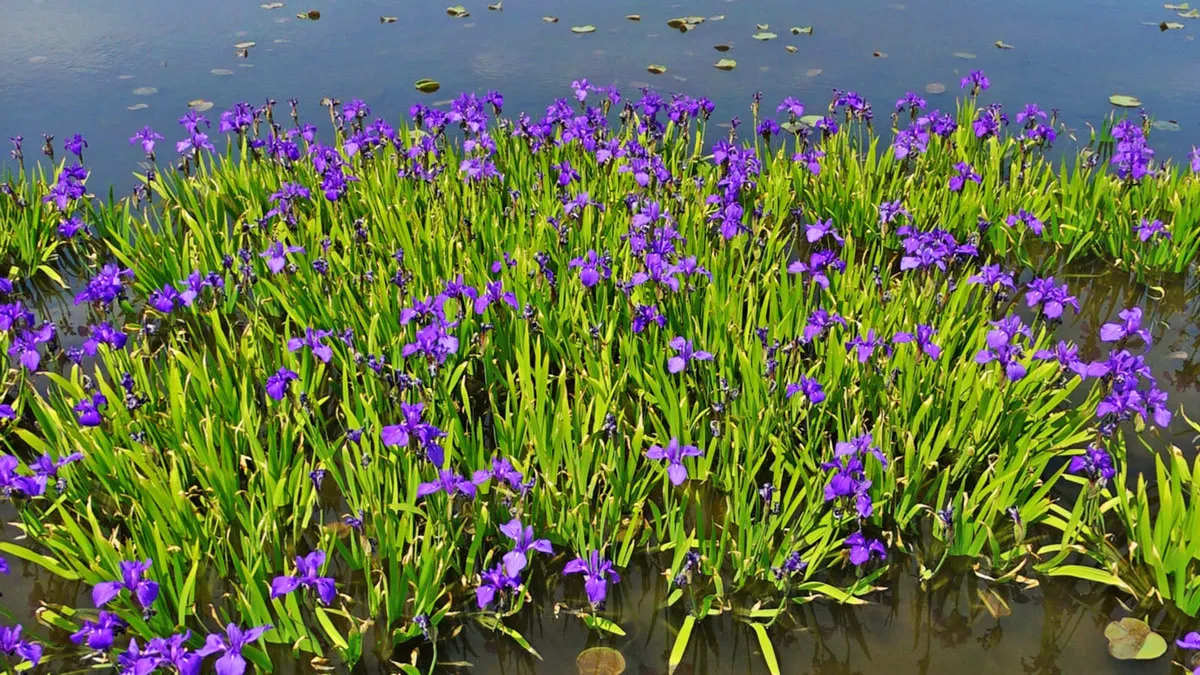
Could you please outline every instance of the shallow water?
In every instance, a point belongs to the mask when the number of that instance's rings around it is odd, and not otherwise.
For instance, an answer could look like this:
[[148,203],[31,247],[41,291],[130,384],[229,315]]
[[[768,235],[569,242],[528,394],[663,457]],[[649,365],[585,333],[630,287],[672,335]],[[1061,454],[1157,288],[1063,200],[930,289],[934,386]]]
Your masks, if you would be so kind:
[[[42,132],[62,137],[80,131],[91,143],[85,157],[99,183],[124,182],[141,157],[125,140],[145,123],[174,139],[177,120],[191,100],[206,99],[221,109],[238,100],[299,98],[307,117],[317,116],[320,97],[362,98],[393,120],[415,101],[434,102],[468,90],[497,89],[506,95],[508,109],[540,111],[553,95],[569,96],[568,82],[585,77],[598,84],[651,84],[660,89],[713,97],[719,120],[746,113],[750,95],[759,90],[772,105],[788,94],[814,108],[824,108],[834,87],[859,91],[875,104],[877,119],[885,127],[892,102],[908,90],[923,91],[927,83],[945,84],[945,94],[929,95],[932,105],[952,106],[960,77],[973,68],[985,69],[996,86],[995,100],[1012,109],[1030,101],[1061,109],[1063,119],[1083,135],[1111,111],[1109,94],[1133,94],[1157,119],[1177,121],[1182,131],[1153,134],[1159,156],[1182,156],[1200,132],[1200,78],[1194,77],[1200,58],[1200,19],[1179,18],[1158,0],[955,2],[948,0],[868,0],[800,6],[785,0],[690,1],[673,3],[512,0],[499,11],[488,11],[486,0],[466,2],[469,18],[449,18],[444,3],[389,0],[289,0],[281,9],[265,10],[259,0],[211,0],[201,5],[150,0],[15,0],[4,3],[0,34],[0,132],[26,136],[28,157],[35,156]],[[665,24],[670,18],[688,15],[722,16],[682,35]],[[443,88],[435,94],[420,94],[412,84],[419,78],[436,78]],[[712,67],[720,56],[735,58],[737,69],[726,73]],[[755,41],[756,24],[767,24],[777,39]],[[319,21],[296,19],[297,12],[320,10]],[[652,76],[645,67],[651,63],[667,66],[666,74]],[[1161,21],[1181,22],[1183,30],[1159,31]],[[593,24],[596,32],[577,36],[571,26]],[[791,35],[790,27],[813,26],[812,35]],[[255,42],[243,59],[233,45]],[[733,47],[723,55],[712,48],[719,42]],[[380,23],[383,15],[397,16],[396,23]],[[1015,48],[997,49],[999,39]],[[157,93],[134,94],[146,86]],[[637,12],[640,22],[623,18]]]

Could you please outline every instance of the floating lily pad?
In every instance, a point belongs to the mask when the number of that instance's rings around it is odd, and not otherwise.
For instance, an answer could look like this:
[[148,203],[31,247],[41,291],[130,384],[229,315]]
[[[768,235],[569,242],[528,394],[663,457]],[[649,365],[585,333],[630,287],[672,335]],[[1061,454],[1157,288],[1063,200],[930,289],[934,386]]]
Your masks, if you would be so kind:
[[134,78],[134,76],[129,74],[123,74],[118,76],[118,79],[123,80],[129,80]]
[[797,46],[791,45],[786,45],[785,48],[788,52],[792,53],[796,53],[798,50]]
[[469,16],[469,12],[461,5],[446,7],[446,13],[450,16],[456,18],[463,18]]
[[202,99],[196,99],[188,102],[188,107],[198,112],[204,112],[213,108],[214,102]]
[[647,66],[647,71],[653,74],[662,74],[667,72],[667,67],[663,65],[655,64],[651,64]]
[[1193,19],[1200,18],[1200,8],[1196,8],[1185,12],[1180,12],[1176,15],[1183,18]]
[[800,27],[792,27],[789,31],[794,35],[811,35],[813,32],[813,26],[802,26]]
[[756,28],[760,31],[764,31],[769,29],[769,24],[765,23],[759,23],[761,24],[756,24]]
[[1153,129],[1161,131],[1174,132],[1180,131],[1180,126],[1178,122],[1174,120],[1156,120],[1151,125]]
[[142,103],[138,103],[127,107],[128,110],[134,111],[139,110],[146,109],[150,107],[148,104]]
[[309,20],[318,20],[322,17],[320,11],[316,10],[310,10],[304,14],[304,18],[307,18]]
[[48,57],[41,55],[29,57],[28,62],[32,64],[41,63],[46,61]]
[[626,661],[622,654],[617,650],[607,647],[595,647],[584,650],[577,657],[577,666],[579,675],[620,675],[626,670]]
[[1118,621],[1109,623],[1105,630],[1104,634],[1109,643],[1108,650],[1112,657],[1123,660],[1155,660],[1167,652],[1167,644],[1163,637],[1151,630],[1145,622],[1131,617],[1127,617]]
[[256,42],[250,41],[246,41],[244,42],[240,42],[234,45],[234,49],[244,50],[249,49],[256,46]]
[[1159,24],[1160,31],[1177,30],[1185,28],[1184,24],[1177,22],[1168,22],[1164,21]]
[[718,44],[714,45],[714,49],[720,52],[726,52],[730,50],[731,46],[727,44]]
[[488,9],[492,11],[502,11],[502,0],[498,0],[497,2],[487,5]]
[[380,16],[380,23],[383,24],[390,23],[394,23],[398,21],[398,17],[392,16]]
[[722,21],[726,19],[725,15],[716,15],[714,16],[708,17],[709,22],[710,21]]
[[969,60],[977,58],[975,54],[967,52],[956,52],[952,55],[957,58]]
[[1185,11],[1190,9],[1190,4],[1186,3],[1174,4],[1168,3],[1163,5],[1164,8],[1171,11]]
[[810,78],[818,76],[823,73],[823,69],[819,68],[813,68],[806,71],[805,75]]
[[874,51],[873,53],[872,51],[872,56],[876,58],[887,58],[887,54],[886,52],[878,51]]
[[285,3],[279,2],[271,2],[260,5],[262,9],[271,10],[278,9],[283,7]]
[[1141,107],[1142,103],[1139,99],[1133,96],[1125,95],[1111,95],[1109,98],[1109,102],[1113,105],[1119,107],[1128,107],[1132,108]]
[[733,70],[737,64],[735,60],[726,58],[720,60],[714,64],[715,68],[728,71]]
[[542,19],[544,22],[551,23],[557,23],[559,19],[553,16],[543,16]]
[[158,92],[157,88],[148,86],[144,86],[136,88],[132,91],[133,94],[139,96],[147,96],[155,94]]
[[570,30],[574,33],[579,34],[585,34],[595,32],[596,28],[592,25],[583,25],[581,26],[572,26]]
[[777,38],[777,34],[770,32],[759,32],[752,35],[752,38],[756,40],[765,41]]
[[814,126],[823,119],[823,115],[813,114],[808,114],[799,118],[799,122],[810,127]]
[[432,93],[438,91],[440,88],[440,83],[435,80],[428,78],[423,78],[415,81],[415,89],[424,93]]
[[209,70],[213,75],[220,76],[227,76],[232,75],[234,71],[229,69],[219,68],[214,69]]
[[994,44],[996,48],[1003,49],[1013,49],[1014,46],[1001,40],[997,40]]
[[925,84],[925,91],[930,94],[941,94],[946,92],[946,85],[936,82]]
[[700,24],[704,22],[705,18],[697,16],[688,16],[669,19],[667,25],[680,31],[685,33]]
[[625,16],[625,19],[632,21],[640,21],[642,17],[638,14],[630,14]]

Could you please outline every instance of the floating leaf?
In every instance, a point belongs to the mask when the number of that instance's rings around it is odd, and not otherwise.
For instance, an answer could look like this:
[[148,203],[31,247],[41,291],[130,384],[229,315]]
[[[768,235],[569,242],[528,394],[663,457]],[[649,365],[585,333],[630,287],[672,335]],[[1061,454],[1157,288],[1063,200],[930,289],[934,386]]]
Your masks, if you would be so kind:
[[233,71],[229,69],[217,68],[210,71],[213,75],[220,76],[226,76],[233,75]]
[[1176,15],[1183,18],[1193,19],[1200,18],[1200,8],[1196,8],[1189,11],[1184,12],[1180,12]]
[[246,41],[244,42],[240,42],[234,45],[234,49],[244,50],[249,49],[256,46],[256,42],[250,41]]
[[824,71],[820,68],[813,68],[806,71],[805,75],[810,78],[815,77],[819,75]]
[[732,70],[737,66],[736,61],[732,59],[723,58],[714,64],[714,67],[718,69],[727,71]]
[[579,675],[620,675],[625,671],[626,661],[620,651],[607,647],[594,647],[582,651],[577,657],[576,662]]
[[994,44],[997,48],[1002,49],[1014,49],[1013,45],[1007,43],[1002,40],[997,40]]
[[925,91],[930,94],[940,94],[945,93],[946,87],[944,84],[936,82],[925,84]]
[[438,81],[428,78],[423,78],[415,81],[415,89],[424,93],[434,93],[440,89],[440,84]]
[[1190,4],[1188,3],[1172,4],[1168,3],[1163,5],[1164,8],[1171,11],[1185,11],[1190,9]]
[[1157,120],[1152,123],[1152,128],[1161,131],[1176,132],[1180,130],[1180,126],[1178,122],[1174,120]]
[[762,23],[760,24],[756,24],[756,26],[757,30],[762,31],[768,30],[769,26],[770,25],[766,23]]
[[133,111],[149,108],[149,105],[144,103],[138,103],[127,107],[127,109]]
[[885,52],[879,51],[876,51],[872,52],[873,57],[878,58],[887,58],[887,53]]
[[487,5],[488,9],[492,11],[502,11],[502,0],[498,0],[497,2]]
[[279,2],[271,2],[260,5],[262,9],[271,10],[278,9],[283,7],[285,3]]
[[553,16],[543,16],[542,19],[544,22],[551,23],[557,23],[559,19]]
[[309,10],[304,16],[309,20],[318,20],[322,17],[320,11],[316,10]]
[[796,53],[798,50],[797,46],[791,45],[786,45],[785,48],[788,52],[792,53]]
[[1167,652],[1167,644],[1162,636],[1152,631],[1144,621],[1129,616],[1118,621],[1109,623],[1105,630],[1104,634],[1109,643],[1108,650],[1112,657],[1123,660],[1152,660],[1160,657]]
[[1182,23],[1174,22],[1168,22],[1164,21],[1159,24],[1160,31],[1175,30],[1183,29],[1185,27]]
[[390,23],[394,23],[398,21],[398,17],[392,16],[380,16],[380,23],[383,24]]
[[585,34],[594,32],[596,30],[595,26],[591,25],[584,25],[580,26],[574,26],[570,28],[571,32],[578,34]]
[[977,58],[975,54],[967,52],[963,52],[959,51],[961,52],[956,52],[952,55],[957,58],[970,60]]
[[667,72],[667,67],[662,65],[656,64],[651,64],[647,66],[647,71],[653,74],[662,74]]
[[811,35],[813,32],[813,26],[809,25],[811,26],[793,27],[790,30],[793,35]]
[[146,86],[135,88],[132,92],[133,94],[139,96],[147,96],[155,94],[158,92],[157,88]]
[[714,46],[714,49],[720,52],[726,52],[730,50],[731,46],[727,44],[718,44]]
[[770,32],[759,32],[752,35],[752,39],[763,41],[774,39],[778,37],[777,34]]
[[461,5],[457,5],[455,6],[447,7],[446,11],[449,16],[456,18],[463,18],[469,16],[469,12]]
[[1138,98],[1127,95],[1111,95],[1108,100],[1112,105],[1120,107],[1128,107],[1132,108],[1139,107],[1143,104]]
[[722,21],[726,19],[725,15],[716,15],[714,16],[708,17],[709,22],[710,21]]
[[638,14],[630,14],[625,16],[625,19],[632,21],[640,21],[642,17]]
[[814,114],[808,114],[800,117],[798,121],[810,127],[813,127],[824,118],[822,115]]
[[196,99],[188,102],[188,107],[198,112],[204,112],[214,107],[214,102],[202,99]]

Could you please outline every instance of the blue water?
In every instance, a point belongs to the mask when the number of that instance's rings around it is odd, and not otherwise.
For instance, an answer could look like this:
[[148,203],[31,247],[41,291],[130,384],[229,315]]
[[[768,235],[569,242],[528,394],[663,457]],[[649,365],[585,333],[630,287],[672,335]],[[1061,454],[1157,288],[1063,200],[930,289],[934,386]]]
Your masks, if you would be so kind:
[[[933,105],[952,106],[959,78],[972,68],[984,68],[994,85],[984,98],[1014,108],[1031,101],[1062,110],[1062,118],[1086,140],[1089,129],[1113,110],[1106,99],[1116,93],[1136,95],[1155,119],[1178,121],[1182,131],[1156,133],[1151,140],[1161,156],[1180,157],[1200,140],[1200,70],[1199,19],[1180,18],[1153,0],[1044,1],[881,0],[810,3],[764,0],[677,2],[508,0],[501,11],[489,11],[485,0],[465,2],[469,18],[449,18],[445,3],[396,0],[291,0],[280,9],[262,9],[262,0],[211,0],[201,3],[155,0],[2,0],[0,14],[0,133],[27,137],[27,155],[36,155],[41,133],[85,135],[89,142],[88,162],[101,182],[125,185],[141,154],[126,139],[146,123],[173,139],[180,134],[175,122],[193,99],[211,100],[218,110],[238,100],[299,99],[304,115],[321,116],[321,97],[364,98],[375,112],[396,120],[415,101],[431,103],[463,91],[493,89],[505,93],[508,110],[541,111],[553,96],[569,96],[568,82],[584,77],[597,84],[644,85],[714,98],[719,120],[746,115],[750,95],[761,90],[771,107],[786,94],[798,97],[812,108],[824,108],[834,88],[857,90],[874,102],[879,124],[886,127],[892,102],[909,89],[922,92],[928,83],[944,83],[947,93],[929,96]],[[666,26],[667,19],[684,15],[725,16],[682,34]],[[415,91],[415,79],[436,78],[443,88],[432,95]],[[718,57],[736,58],[738,67],[729,73],[712,68]],[[780,37],[763,42],[752,39],[759,23]],[[1185,28],[1163,32],[1155,24],[1163,20],[1181,22]],[[238,57],[234,44],[255,41],[246,58]],[[666,74],[652,76],[645,69],[651,62],[669,67]],[[296,19],[297,12],[320,10],[319,21]],[[813,35],[791,35],[789,27],[812,25]],[[593,24],[596,32],[577,36],[570,27]],[[154,95],[134,95],[140,86],[158,89]],[[719,42],[733,46],[725,55],[712,49]],[[1013,45],[1011,51],[995,48],[997,39]],[[397,23],[380,23],[383,15],[397,16]],[[641,22],[624,19],[629,13],[641,14]]]

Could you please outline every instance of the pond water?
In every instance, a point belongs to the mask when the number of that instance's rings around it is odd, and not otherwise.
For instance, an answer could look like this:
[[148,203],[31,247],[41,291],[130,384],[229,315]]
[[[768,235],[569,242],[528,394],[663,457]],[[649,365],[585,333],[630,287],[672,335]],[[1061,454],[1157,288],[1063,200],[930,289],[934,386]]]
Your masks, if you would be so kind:
[[[258,0],[211,0],[203,4],[132,0],[9,0],[0,20],[0,133],[25,135],[31,157],[41,133],[87,136],[93,192],[110,183],[124,191],[141,154],[125,140],[146,123],[171,137],[190,100],[206,100],[221,108],[238,101],[296,97],[311,118],[322,96],[363,97],[377,113],[398,119],[414,101],[437,102],[464,90],[503,91],[508,111],[541,109],[573,79],[707,95],[716,101],[718,119],[747,114],[746,104],[756,90],[773,102],[789,94],[820,108],[836,88],[858,90],[875,103],[880,125],[886,125],[887,104],[907,91],[945,85],[937,105],[952,105],[959,78],[972,68],[985,68],[1008,108],[1030,101],[1056,108],[1081,139],[1110,112],[1109,94],[1136,95],[1156,120],[1175,122],[1151,137],[1160,157],[1181,157],[1200,134],[1200,47],[1193,38],[1200,23],[1145,0],[975,3],[929,0],[850,2],[804,7],[782,0],[751,0],[668,3],[509,0],[496,12],[483,0],[465,6],[471,16],[452,19],[441,4],[393,0],[305,0],[266,10]],[[1171,673],[1166,658],[1149,665],[1119,663],[1105,654],[1103,625],[1124,612],[1115,596],[1085,584],[1045,583],[1035,589],[998,588],[1012,615],[994,618],[980,600],[983,583],[969,571],[937,580],[938,588],[926,591],[899,565],[889,590],[856,609],[821,602],[797,608],[786,628],[772,632],[784,673],[864,673],[882,669],[906,673]],[[471,627],[446,645],[442,660],[472,663],[462,672],[572,672],[578,652],[601,643],[621,650],[632,674],[662,674],[682,614],[661,608],[667,583],[651,560],[630,567],[610,607],[629,636],[602,640],[571,616],[554,617],[554,597],[544,597],[513,620],[546,659],[537,663],[509,641]],[[1153,321],[1157,345],[1147,360],[1176,410],[1200,420],[1200,281],[1193,275],[1140,282],[1102,268],[1075,267],[1064,274],[1084,310],[1059,335],[1080,344],[1085,359],[1099,353],[1098,328],[1125,307],[1143,305]],[[728,614],[705,621],[677,673],[767,672],[752,632]],[[41,634],[32,614],[42,601],[72,602],[81,590],[14,560],[14,575],[5,579],[0,612]],[[1178,414],[1170,429],[1150,435],[1158,450],[1172,444],[1194,454],[1197,437]],[[38,315],[74,326],[68,295],[39,297]],[[666,26],[671,17],[700,14],[710,19],[684,35]],[[422,95],[412,84],[421,77],[439,80],[441,91]],[[374,653],[360,667],[361,672],[388,671],[385,659]],[[310,672],[310,666],[281,658],[276,672]],[[1151,453],[1132,453],[1129,462],[1141,470],[1152,469]],[[737,69],[724,73],[711,64],[723,56],[737,59]],[[574,34],[571,26],[594,25],[595,32]],[[83,341],[64,330],[63,347]],[[668,67],[660,76],[646,72],[651,63]],[[750,36],[766,30],[779,37],[757,41]],[[792,35],[792,27],[813,26],[812,34]],[[1181,29],[1159,30],[1161,21],[1179,22]],[[320,20],[296,18],[309,10],[319,10]]]
[[[948,107],[968,69],[984,68],[996,86],[994,99],[1011,108],[1031,101],[1061,109],[1062,118],[1083,137],[1111,111],[1110,94],[1135,95],[1158,121],[1176,121],[1182,133],[1156,133],[1152,141],[1160,156],[1182,157],[1200,132],[1200,47],[1194,39],[1200,20],[1180,17],[1157,0],[955,2],[951,0],[878,0],[800,5],[784,0],[712,0],[670,3],[513,0],[490,12],[486,0],[466,2],[467,18],[448,17],[444,3],[391,0],[287,0],[281,8],[263,9],[261,0],[210,0],[202,5],[141,0],[9,0],[0,19],[0,133],[33,139],[82,133],[91,144],[86,155],[95,183],[126,183],[141,154],[126,139],[146,123],[172,138],[189,101],[205,99],[221,109],[236,101],[297,98],[309,118],[318,116],[321,97],[363,98],[379,113],[395,120],[417,100],[430,103],[470,90],[501,90],[509,110],[541,111],[552,96],[569,96],[568,82],[580,78],[627,89],[637,83],[714,98],[719,120],[746,113],[746,103],[757,90],[771,103],[791,94],[812,107],[825,106],[834,88],[857,90],[874,103],[882,127],[897,97],[937,82],[947,89],[931,103]],[[715,17],[683,35],[667,26],[668,19],[691,15]],[[427,96],[413,87],[421,77],[438,80],[442,90]],[[725,72],[712,67],[721,56],[737,60],[736,70]],[[761,23],[779,37],[764,42],[752,38]],[[297,19],[307,10],[319,10],[320,20]],[[593,33],[573,34],[572,26],[594,25]],[[668,67],[663,75],[647,73],[649,63]],[[812,34],[793,35],[790,29],[810,26]],[[1181,29],[1159,30],[1163,21],[1183,25]],[[720,43],[732,48],[722,55],[713,48]],[[242,53],[234,45],[255,43]]]

